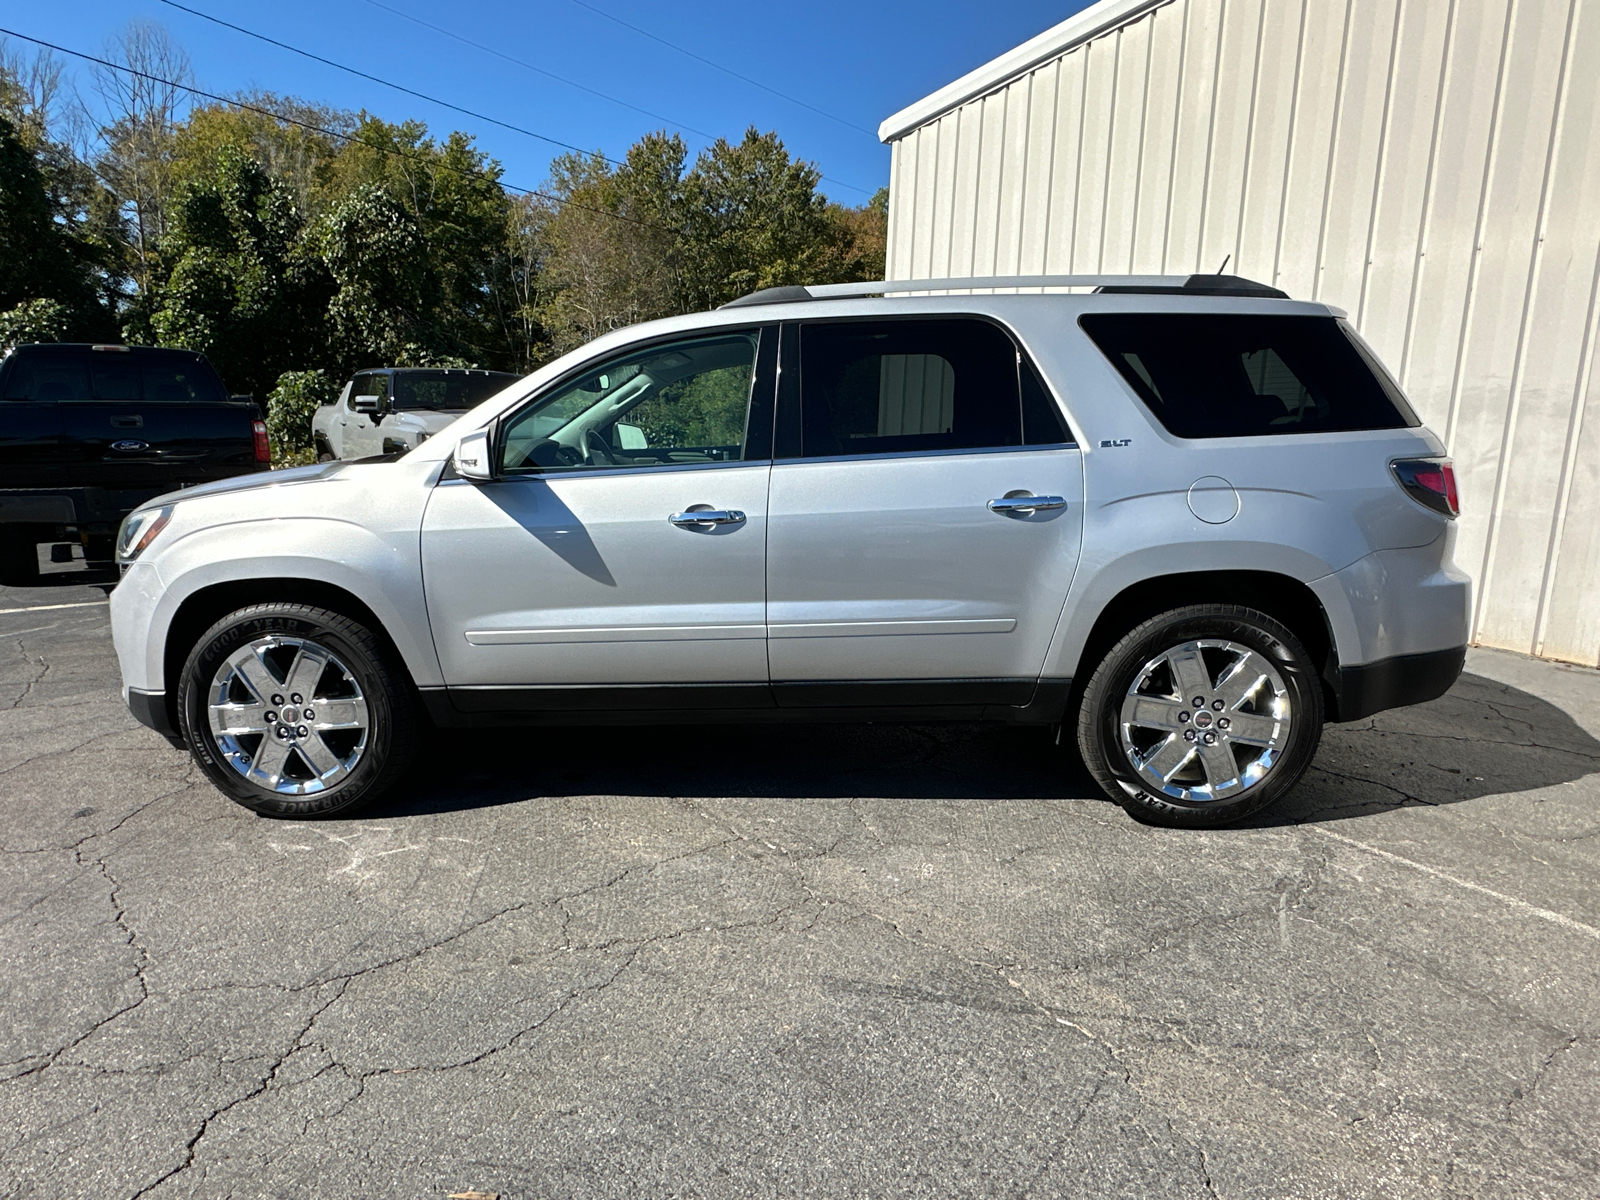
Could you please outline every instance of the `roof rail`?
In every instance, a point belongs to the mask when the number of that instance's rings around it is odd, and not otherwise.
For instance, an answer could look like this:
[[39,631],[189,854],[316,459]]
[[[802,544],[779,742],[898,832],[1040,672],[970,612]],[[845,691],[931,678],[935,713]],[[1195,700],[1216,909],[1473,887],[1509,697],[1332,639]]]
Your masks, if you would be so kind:
[[1288,298],[1287,292],[1237,276],[1221,275],[1083,275],[1025,275],[879,281],[801,286],[794,285],[763,289],[727,303],[722,308],[819,300],[867,297],[910,292],[938,292],[1027,288],[1091,288],[1104,293],[1197,295]]

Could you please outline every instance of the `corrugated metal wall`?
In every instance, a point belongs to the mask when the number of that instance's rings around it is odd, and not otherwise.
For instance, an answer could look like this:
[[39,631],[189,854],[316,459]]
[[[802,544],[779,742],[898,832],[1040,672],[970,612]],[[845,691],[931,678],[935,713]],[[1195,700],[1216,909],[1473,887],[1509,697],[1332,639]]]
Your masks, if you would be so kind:
[[1600,0],[1173,0],[914,130],[893,143],[889,268],[891,278],[1051,272],[1178,273],[1227,269],[1346,309],[1401,379],[1427,422],[1445,436],[1458,465],[1466,504],[1456,558],[1476,579],[1476,641],[1588,664],[1600,663],[1600,404],[1596,357],[1600,247]]

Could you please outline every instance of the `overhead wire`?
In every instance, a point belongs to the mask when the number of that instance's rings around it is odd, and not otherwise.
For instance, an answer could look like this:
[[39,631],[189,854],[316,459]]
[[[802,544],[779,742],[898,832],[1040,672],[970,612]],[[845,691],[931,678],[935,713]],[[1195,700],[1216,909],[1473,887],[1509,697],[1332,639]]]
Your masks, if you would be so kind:
[[591,206],[540,189],[523,187],[508,183],[496,173],[455,166],[392,146],[380,145],[359,137],[289,116],[277,111],[233,97],[224,96],[6,28],[0,26],[0,35],[9,36],[110,69],[183,91],[201,98],[251,112],[350,144],[360,145],[381,153],[411,160],[461,176],[489,181],[509,191],[646,228],[672,233],[678,232],[669,227]]
[[182,4],[175,0],[159,0],[165,5],[311,60],[402,93],[523,135],[584,155],[595,154],[613,166],[621,166],[620,162],[597,151],[587,151],[582,148],[527,128],[513,124],[415,90],[281,41]]
[[466,45],[563,84],[657,120],[709,139],[716,135],[625,101],[608,93],[573,80],[427,21],[377,0],[364,0],[367,4]]
[[610,13],[585,0],[571,0],[576,5],[686,56],[798,106],[877,139],[877,134],[873,131],[736,71]]
[[[363,0],[367,4],[480,51],[494,56],[530,71],[565,85],[660,121],[671,127],[681,129],[707,139],[714,139],[718,136],[685,123],[633,104],[618,97],[546,69],[469,38],[377,0]],[[869,196],[873,194],[871,190],[819,173],[819,178],[823,181]],[[188,12],[196,12],[170,0],[162,1]],[[268,38],[263,38],[273,44],[291,49],[284,43]],[[331,61],[314,55],[309,56],[325,63]],[[206,17],[221,24],[229,24],[217,18]],[[237,26],[228,25],[230,28],[249,33]],[[257,33],[250,36],[263,37]],[[297,53],[308,53],[296,50]]]

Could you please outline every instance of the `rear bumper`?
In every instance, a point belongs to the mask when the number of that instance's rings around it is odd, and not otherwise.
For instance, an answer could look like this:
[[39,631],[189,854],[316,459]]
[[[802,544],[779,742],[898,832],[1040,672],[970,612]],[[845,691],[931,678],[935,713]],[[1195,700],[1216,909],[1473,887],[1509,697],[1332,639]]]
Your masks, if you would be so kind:
[[1443,696],[1453,685],[1463,670],[1466,648],[1462,646],[1438,651],[1396,656],[1371,663],[1341,667],[1334,687],[1337,710],[1329,719],[1340,722],[1359,720],[1384,710],[1425,702]]
[[125,691],[125,700],[131,714],[143,725],[161,734],[176,746],[182,747],[185,743],[172,721],[164,692],[148,692],[128,687]]

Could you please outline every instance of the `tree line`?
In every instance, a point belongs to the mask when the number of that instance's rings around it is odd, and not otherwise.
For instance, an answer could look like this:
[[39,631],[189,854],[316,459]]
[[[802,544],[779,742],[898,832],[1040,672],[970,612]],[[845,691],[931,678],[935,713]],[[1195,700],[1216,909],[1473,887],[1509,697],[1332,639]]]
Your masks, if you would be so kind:
[[284,374],[320,371],[330,382],[376,365],[471,365],[523,373],[613,327],[713,307],[762,286],[882,278],[887,192],[861,207],[837,205],[818,192],[818,168],[789,154],[776,134],[749,128],[738,142],[720,139],[693,157],[676,133],[648,133],[615,162],[598,153],[559,156],[538,194],[504,187],[499,164],[459,131],[437,139],[420,120],[394,122],[268,93],[240,93],[226,102],[191,102],[188,58],[158,25],[134,24],[107,54],[142,75],[96,67],[90,98],[63,87],[63,71],[51,56],[0,51],[0,349],[23,341],[86,340],[183,347],[205,352],[232,390],[266,400]]

